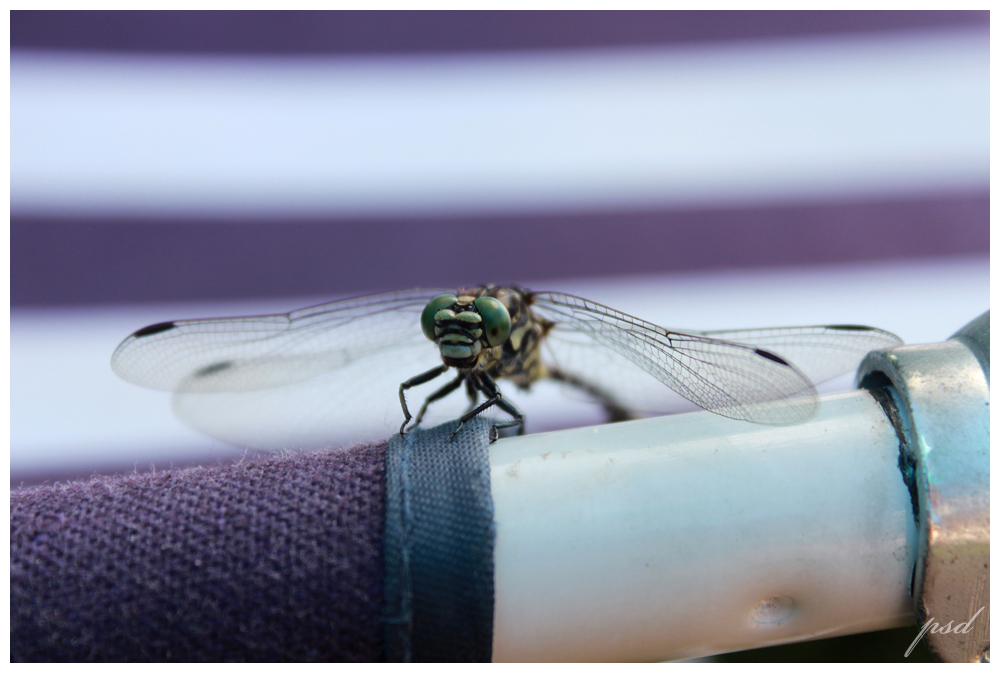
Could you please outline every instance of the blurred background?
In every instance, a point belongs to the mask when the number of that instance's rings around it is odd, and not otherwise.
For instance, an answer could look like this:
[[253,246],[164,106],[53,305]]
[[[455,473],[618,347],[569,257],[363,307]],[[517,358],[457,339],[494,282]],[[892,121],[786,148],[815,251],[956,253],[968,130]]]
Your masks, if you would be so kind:
[[[279,312],[355,294],[415,287],[502,283],[573,292],[671,327],[706,329],[824,323],[870,323],[896,332],[909,342],[942,340],[989,306],[989,16],[984,12],[76,12],[11,13],[11,484],[22,484],[106,472],[228,460],[244,450],[203,437],[171,416],[169,395],[129,385],[110,372],[109,357],[120,340],[142,325],[180,318]],[[542,430],[590,421],[530,400],[521,403]]]
[[[669,326],[707,329],[821,323],[868,323],[892,330],[909,342],[941,341],[989,307],[989,12],[47,12],[13,11],[11,15],[11,464],[11,487],[82,476],[231,460],[245,451],[201,436],[172,417],[168,394],[132,387],[110,372],[109,357],[122,338],[143,325],[170,319],[285,311],[349,295],[422,286],[512,283],[579,294]],[[588,421],[581,417],[540,423],[539,429]],[[543,407],[522,402],[529,416]]]

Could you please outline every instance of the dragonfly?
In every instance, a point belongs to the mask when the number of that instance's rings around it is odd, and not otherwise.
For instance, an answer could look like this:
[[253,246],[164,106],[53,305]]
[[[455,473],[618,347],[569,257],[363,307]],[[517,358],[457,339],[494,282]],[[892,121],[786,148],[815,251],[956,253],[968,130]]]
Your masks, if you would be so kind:
[[[408,365],[421,372],[399,384],[398,395],[404,419],[399,431],[404,434],[422,422],[429,407],[464,387],[469,403],[457,427],[495,406],[511,418],[492,424],[490,442],[497,440],[499,428],[525,428],[525,414],[499,389],[498,379],[525,391],[547,379],[581,392],[601,406],[610,422],[661,412],[664,394],[673,391],[703,409],[733,419],[768,425],[795,425],[815,415],[819,400],[815,385],[853,369],[869,351],[901,345],[899,336],[865,325],[833,325],[706,331],[668,329],[588,299],[558,292],[536,292],[513,285],[485,285],[467,288],[416,289],[340,300],[281,314],[162,322],[139,329],[119,344],[112,357],[112,369],[123,379],[150,388],[174,392],[174,412],[195,427],[226,441],[263,448],[318,445],[351,416],[336,413],[371,384],[385,383],[386,373]],[[450,371],[455,377],[427,397],[415,417],[411,414],[405,393]]]

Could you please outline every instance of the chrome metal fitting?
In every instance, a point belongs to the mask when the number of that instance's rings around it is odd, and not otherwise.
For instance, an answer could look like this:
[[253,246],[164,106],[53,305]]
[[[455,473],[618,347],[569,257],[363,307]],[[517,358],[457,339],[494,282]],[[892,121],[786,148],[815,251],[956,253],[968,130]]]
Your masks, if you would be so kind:
[[882,404],[900,439],[900,467],[910,491],[919,535],[919,544],[911,591],[927,643],[938,658],[953,663],[989,660],[990,443],[989,394],[989,311],[985,312],[943,343],[904,346],[867,355],[857,373],[858,386],[869,390]]

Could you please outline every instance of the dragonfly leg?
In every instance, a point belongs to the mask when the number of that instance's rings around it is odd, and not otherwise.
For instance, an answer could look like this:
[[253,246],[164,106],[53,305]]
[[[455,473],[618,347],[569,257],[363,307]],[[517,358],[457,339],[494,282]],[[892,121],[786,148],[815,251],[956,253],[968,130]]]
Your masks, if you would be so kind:
[[459,424],[453,433],[453,437],[459,431],[466,421],[470,420],[492,406],[496,405],[514,417],[510,420],[496,423],[490,429],[490,444],[498,439],[497,429],[511,427],[517,425],[521,426],[518,434],[523,434],[524,415],[514,404],[503,398],[497,384],[487,372],[480,372],[475,377],[475,387],[482,392],[488,398],[485,402],[467,413],[460,419]]
[[563,371],[554,366],[549,366],[547,373],[548,377],[575,387],[583,391],[601,404],[608,417],[608,422],[618,422],[632,419],[635,417],[611,395],[601,388],[571,373]]
[[465,378],[465,374],[460,372],[457,378],[446,384],[426,399],[414,421],[412,427],[419,425],[430,403],[441,399],[457,389],[461,384]]
[[400,434],[405,435],[405,428],[412,417],[408,409],[405,398],[405,390],[424,383],[433,379],[439,376],[449,369],[448,365],[443,364],[414,377],[404,382],[400,385],[399,394],[401,405],[405,419],[400,429]]
[[496,441],[498,437],[497,429],[517,426],[517,435],[523,435],[525,431],[524,418],[524,414],[513,403],[506,399],[502,398],[497,401],[497,405],[502,409],[514,417],[513,419],[494,424],[492,428],[492,441]]
[[472,377],[466,378],[466,393],[470,400],[470,404],[466,412],[467,413],[476,407],[478,400],[478,391]]

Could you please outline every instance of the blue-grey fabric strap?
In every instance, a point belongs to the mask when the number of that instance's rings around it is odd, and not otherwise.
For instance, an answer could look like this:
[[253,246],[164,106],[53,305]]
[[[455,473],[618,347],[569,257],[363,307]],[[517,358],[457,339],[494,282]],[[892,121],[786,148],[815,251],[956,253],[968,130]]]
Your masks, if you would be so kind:
[[444,662],[490,662],[492,655],[494,592],[494,545],[495,533],[488,458],[490,421],[478,418],[466,423],[453,437],[456,421],[424,431],[416,428],[405,437],[395,436],[389,443],[386,461],[386,504],[384,541],[386,614],[385,661]]

